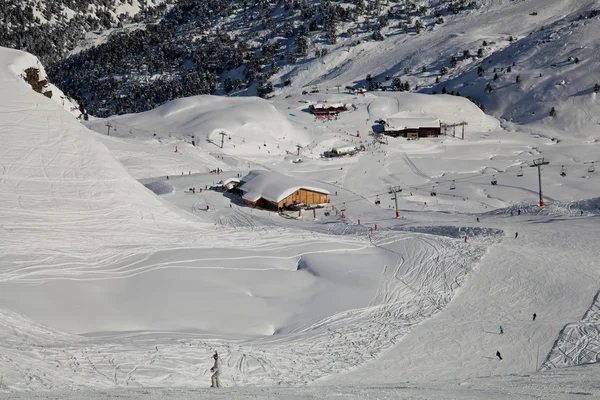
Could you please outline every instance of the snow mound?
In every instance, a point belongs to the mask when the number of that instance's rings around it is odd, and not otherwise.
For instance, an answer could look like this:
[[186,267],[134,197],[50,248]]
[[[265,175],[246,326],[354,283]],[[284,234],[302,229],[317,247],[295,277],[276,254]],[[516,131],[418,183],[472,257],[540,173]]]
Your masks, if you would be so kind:
[[[157,136],[183,140],[189,143],[193,140],[201,148],[211,151],[222,151],[233,154],[267,154],[267,150],[277,153],[285,153],[281,148],[276,152],[276,147],[287,146],[291,148],[297,144],[307,144],[310,140],[309,134],[295,127],[268,101],[258,98],[237,98],[205,95],[173,100],[153,110],[138,114],[131,114],[115,117],[110,120],[116,126],[123,125],[121,131],[132,129],[134,134],[152,136],[156,132]],[[97,132],[102,132],[106,129],[99,128]],[[221,150],[222,139],[225,144]]]

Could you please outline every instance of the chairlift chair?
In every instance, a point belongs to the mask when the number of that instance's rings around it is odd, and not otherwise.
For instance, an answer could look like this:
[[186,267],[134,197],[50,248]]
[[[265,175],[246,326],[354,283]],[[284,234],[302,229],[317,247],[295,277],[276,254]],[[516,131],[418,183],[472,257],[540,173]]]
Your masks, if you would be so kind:
[[435,186],[434,186],[431,191],[430,194],[433,197],[437,196],[437,194],[435,190]]
[[588,168],[588,172],[595,172],[594,162],[591,162],[591,166]]
[[560,176],[562,177],[566,177],[566,171],[564,167],[564,166],[565,165],[561,166],[561,171]]
[[497,185],[497,180],[494,174],[491,182],[491,185]]
[[346,208],[345,201],[340,208],[340,211],[346,211]]
[[454,179],[452,182],[452,183],[449,188],[450,190],[454,190],[456,188],[455,181]]
[[524,174],[521,166],[520,169],[517,174],[517,177],[522,177]]
[[375,200],[375,204],[378,205],[380,205],[380,200],[378,195],[377,195]]

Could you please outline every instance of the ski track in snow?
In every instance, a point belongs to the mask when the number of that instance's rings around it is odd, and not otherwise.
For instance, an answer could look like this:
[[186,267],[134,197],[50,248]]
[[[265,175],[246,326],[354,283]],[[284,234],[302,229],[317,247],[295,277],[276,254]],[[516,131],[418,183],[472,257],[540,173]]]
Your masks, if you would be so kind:
[[[86,298],[97,298],[105,315],[88,318],[101,320],[107,331],[77,325],[84,334],[76,335],[49,328],[6,307],[0,309],[0,392],[204,386],[208,379],[212,352],[218,351],[224,362],[223,380],[226,386],[327,384],[334,381],[396,382],[501,375],[510,376],[600,361],[598,274],[594,268],[599,198],[588,199],[599,186],[595,175],[558,178],[555,167],[566,158],[573,169],[583,167],[573,156],[593,155],[594,147],[562,147],[531,135],[499,130],[499,123],[462,98],[384,93],[353,98],[354,108],[333,121],[317,122],[305,112],[307,97],[296,96],[271,103],[261,99],[233,99],[202,96],[174,101],[145,114],[114,117],[120,136],[104,136],[104,119],[87,123],[99,133],[90,133],[12,75],[0,70],[12,99],[0,98],[0,128],[8,148],[0,150],[0,298],[4,303],[26,307],[59,325],[58,308],[76,311]],[[346,216],[287,218],[243,206],[218,192],[185,193],[189,187],[205,188],[256,167],[310,178],[332,191],[332,205],[347,207]],[[412,142],[390,138],[390,145],[374,144],[365,133],[376,118],[386,118],[403,108],[471,120],[464,143],[450,137]],[[353,59],[350,51],[338,71],[329,70],[327,80],[413,66],[432,51],[447,59],[452,51],[418,37],[408,58],[383,56],[408,42],[398,37]],[[538,155],[554,158],[544,175],[548,208],[537,208],[536,175],[515,178],[516,168]],[[366,149],[354,157],[325,161],[319,157],[335,143],[365,145]],[[394,219],[388,186],[401,185],[402,218]],[[264,323],[252,332],[240,314],[262,308],[274,314],[254,317]],[[199,315],[207,320],[229,319],[222,325],[242,324],[241,332],[221,331],[192,317]],[[172,192],[156,195],[132,178],[168,184]],[[592,107],[597,101],[571,97],[572,103],[597,123]],[[194,284],[191,306],[176,296],[188,279]],[[164,319],[186,307],[179,316],[192,322],[169,329]],[[28,294],[55,287],[55,297],[22,299]],[[499,322],[505,326],[510,345],[490,333]],[[215,135],[222,129],[231,135],[221,150],[215,144]],[[497,347],[511,363],[490,362]],[[491,188],[488,170],[498,173],[501,184]],[[80,287],[93,289],[74,299],[67,294]],[[303,144],[300,164],[293,163],[297,143]],[[151,312],[121,329],[121,325],[149,308]],[[541,316],[536,326],[528,321],[531,308]],[[350,97],[325,94],[318,97],[333,102]],[[468,15],[461,22],[474,24],[481,14]],[[451,29],[441,25],[435,37],[445,37]],[[486,24],[496,20],[497,12],[484,13]],[[365,296],[359,304],[330,306]],[[263,281],[285,274],[285,278],[265,286]],[[196,147],[189,143],[189,133],[198,134]],[[136,133],[122,135],[123,126],[132,126]],[[220,308],[221,296],[236,299]],[[589,71],[592,80],[598,55],[597,51]],[[207,172],[218,167],[226,172],[217,176]],[[439,195],[433,199],[428,193],[435,184]],[[202,272],[201,279],[191,280],[191,272]],[[518,9],[528,11],[532,3],[521,3]],[[516,229],[522,234],[518,242],[511,239]],[[456,178],[458,187],[452,192],[448,185]],[[530,352],[537,345],[540,362]],[[223,292],[203,294],[214,286]],[[523,216],[508,217],[517,208]],[[331,289],[339,299],[324,296]],[[475,211],[484,222],[475,224]],[[157,329],[146,328],[157,319]],[[284,304],[288,297],[299,304]]]

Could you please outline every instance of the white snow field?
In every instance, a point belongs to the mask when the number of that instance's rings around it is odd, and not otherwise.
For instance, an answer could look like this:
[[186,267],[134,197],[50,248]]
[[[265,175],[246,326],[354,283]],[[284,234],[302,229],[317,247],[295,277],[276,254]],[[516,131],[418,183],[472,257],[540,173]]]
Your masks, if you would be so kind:
[[[439,399],[520,398],[562,399],[600,396],[597,378],[600,347],[598,237],[600,230],[600,174],[589,162],[600,159],[600,134],[591,129],[580,135],[570,135],[550,124],[517,125],[488,116],[468,100],[456,96],[379,92],[356,96],[330,92],[303,96],[291,91],[273,100],[203,96],[175,100],[149,112],[81,123],[61,105],[33,91],[19,75],[25,68],[39,64],[33,55],[0,48],[0,339],[0,397],[20,398],[193,397],[222,399],[407,398]],[[309,182],[331,193],[325,208],[284,215],[247,207],[236,196],[210,189],[228,178],[243,177],[254,170],[268,170]],[[447,123],[467,122],[464,140],[450,136],[412,141],[390,137],[385,145],[369,134],[377,119],[432,117]],[[350,110],[331,120],[318,120],[308,113],[308,105],[320,102],[353,104]],[[212,352],[222,355],[224,390],[208,391]],[[538,207],[538,174],[529,164],[541,156],[550,162],[542,170],[545,207]],[[326,159],[321,155],[336,145],[363,148],[354,156]],[[575,112],[564,117],[569,130],[580,120]],[[400,217],[396,219],[392,189],[396,187]],[[506,1],[487,2],[485,7],[503,7]],[[566,8],[574,2],[562,1],[552,10]],[[600,113],[596,105],[586,103],[590,113]],[[493,12],[486,21],[502,23]]]

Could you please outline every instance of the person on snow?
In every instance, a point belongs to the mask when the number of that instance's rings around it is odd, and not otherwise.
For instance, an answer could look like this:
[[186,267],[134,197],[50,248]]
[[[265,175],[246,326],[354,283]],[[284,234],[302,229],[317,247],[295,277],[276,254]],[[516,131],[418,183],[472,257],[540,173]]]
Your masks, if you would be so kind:
[[219,380],[221,369],[219,357],[217,352],[215,352],[214,356],[213,354],[214,363],[213,367],[209,370],[214,373],[211,377],[211,388],[220,388],[220,380]]
[[515,239],[518,238],[518,232],[515,232]]
[[504,331],[502,326],[499,327],[500,334],[503,334],[503,330]]
[[503,359],[500,352],[498,351],[497,350],[496,355],[499,359],[500,360],[502,360]]
[[535,321],[537,316],[537,315],[538,314],[534,313],[533,312],[532,321]]

